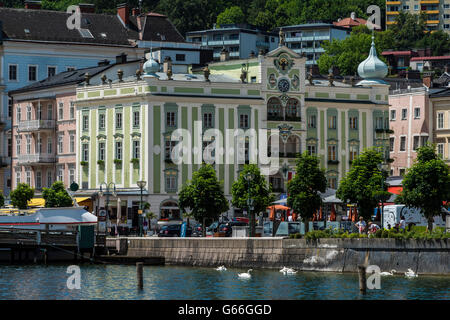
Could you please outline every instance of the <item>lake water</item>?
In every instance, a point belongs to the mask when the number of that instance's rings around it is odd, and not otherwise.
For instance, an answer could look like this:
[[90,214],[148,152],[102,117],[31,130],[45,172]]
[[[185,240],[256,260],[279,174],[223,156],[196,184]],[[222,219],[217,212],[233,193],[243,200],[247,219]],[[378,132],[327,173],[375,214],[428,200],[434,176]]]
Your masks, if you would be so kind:
[[136,286],[136,267],[119,265],[86,265],[80,265],[81,275],[81,289],[68,289],[67,280],[70,275],[66,273],[68,265],[36,266],[20,266],[0,265],[0,300],[23,299],[94,299],[131,300],[154,299],[165,300],[192,299],[196,300],[247,299],[311,299],[316,300],[339,299],[348,300],[357,298],[364,299],[417,299],[450,300],[450,277],[421,276],[411,279],[402,276],[382,277],[380,290],[369,290],[365,296],[359,293],[358,274],[345,274],[310,272],[300,272],[295,275],[284,275],[277,270],[253,270],[251,279],[245,280],[238,278],[237,274],[247,270],[230,268],[226,271],[220,272],[210,268],[203,268],[168,266],[144,266],[144,288],[141,292]]

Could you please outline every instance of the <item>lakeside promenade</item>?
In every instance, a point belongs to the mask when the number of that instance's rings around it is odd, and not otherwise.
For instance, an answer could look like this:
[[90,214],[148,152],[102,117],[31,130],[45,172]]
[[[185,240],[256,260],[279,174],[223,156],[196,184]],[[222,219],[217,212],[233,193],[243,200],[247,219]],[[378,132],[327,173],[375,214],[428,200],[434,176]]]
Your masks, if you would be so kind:
[[107,238],[107,247],[116,247],[120,254],[129,257],[164,258],[167,265],[180,265],[202,267],[212,267],[222,265],[229,267],[247,268],[281,268],[285,266],[305,271],[358,272],[358,265],[377,265],[383,271],[394,269],[398,272],[406,272],[410,268],[419,274],[436,275],[450,275],[450,241],[446,239],[437,240],[361,239],[321,239],[315,240],[276,238],[144,238],[128,237],[130,238]]

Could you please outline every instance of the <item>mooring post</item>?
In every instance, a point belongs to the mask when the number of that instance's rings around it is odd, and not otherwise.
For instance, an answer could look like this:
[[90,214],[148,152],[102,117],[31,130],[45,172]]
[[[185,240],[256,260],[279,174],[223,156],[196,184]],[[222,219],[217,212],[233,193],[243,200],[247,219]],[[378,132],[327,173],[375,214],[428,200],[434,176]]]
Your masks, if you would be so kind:
[[142,290],[143,288],[143,262],[137,262],[136,264],[137,272],[137,276],[138,288]]
[[44,264],[47,265],[47,261],[48,257],[47,249],[44,249]]
[[360,292],[364,294],[366,293],[366,267],[363,265],[359,265],[358,268],[359,280],[359,284]]

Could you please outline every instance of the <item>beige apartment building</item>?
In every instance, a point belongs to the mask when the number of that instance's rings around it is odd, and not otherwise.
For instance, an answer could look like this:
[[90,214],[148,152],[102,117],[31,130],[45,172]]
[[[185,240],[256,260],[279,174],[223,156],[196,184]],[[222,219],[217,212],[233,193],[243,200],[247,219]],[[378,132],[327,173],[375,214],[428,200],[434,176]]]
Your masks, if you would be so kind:
[[449,166],[450,164],[450,88],[445,88],[441,90],[430,95],[430,99],[433,106],[433,117],[435,120],[433,128],[433,137],[437,147],[437,151],[442,157]]
[[392,1],[386,0],[386,29],[391,25],[395,24],[395,20],[401,11],[407,11],[413,14],[417,14],[425,12],[427,16],[426,24],[429,31],[433,31],[442,30],[450,34],[450,0],[408,0]]

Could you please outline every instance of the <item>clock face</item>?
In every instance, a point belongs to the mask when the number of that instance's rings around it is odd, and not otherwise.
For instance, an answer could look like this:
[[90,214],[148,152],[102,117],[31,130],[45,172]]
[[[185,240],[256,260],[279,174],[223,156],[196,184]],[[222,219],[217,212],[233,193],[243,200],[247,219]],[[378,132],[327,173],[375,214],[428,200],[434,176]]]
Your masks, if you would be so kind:
[[285,92],[289,91],[290,87],[290,84],[288,80],[286,79],[280,79],[278,83],[278,87],[279,91],[284,93]]

